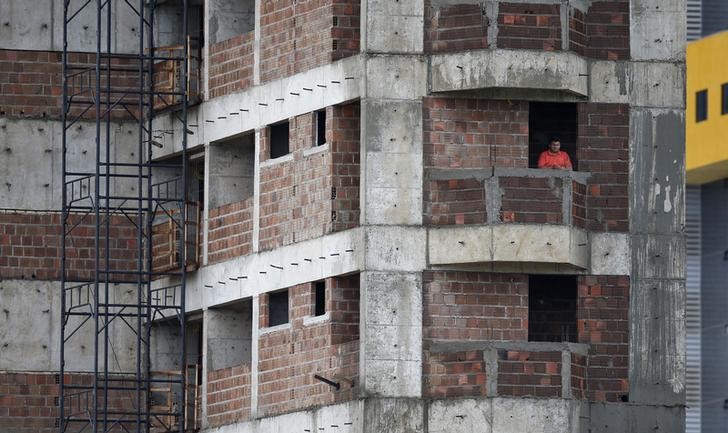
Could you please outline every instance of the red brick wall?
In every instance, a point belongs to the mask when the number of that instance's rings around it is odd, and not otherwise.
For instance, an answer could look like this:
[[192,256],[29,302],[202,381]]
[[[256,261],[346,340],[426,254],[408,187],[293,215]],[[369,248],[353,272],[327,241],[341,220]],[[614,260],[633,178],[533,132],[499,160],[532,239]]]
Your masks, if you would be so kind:
[[502,101],[475,99],[426,97],[423,101],[424,130],[423,137],[425,167],[446,168],[482,168],[494,166],[505,167],[528,167],[528,103],[521,101]]
[[[60,213],[42,213],[0,212],[0,277],[6,279],[23,279],[56,280],[60,278],[60,250],[61,236]],[[69,228],[81,217],[81,223],[74,228],[67,239],[67,280],[88,280],[94,278],[95,236],[95,229],[91,215],[82,216],[72,215],[69,220]],[[113,270],[127,270],[136,269],[136,227],[124,216],[112,216],[110,224],[110,259],[109,268]],[[120,276],[111,275],[110,281],[120,281]],[[102,236],[101,264],[105,254]]]
[[587,185],[572,180],[572,224],[576,227],[584,229],[586,228],[586,211],[587,189]]
[[214,427],[250,419],[251,397],[251,374],[250,365],[244,364],[242,365],[216,370],[208,373],[207,398],[207,412],[209,427]]
[[581,400],[586,399],[587,381],[587,363],[588,357],[574,353],[571,353],[571,389],[573,397]]
[[295,74],[359,52],[359,26],[360,4],[352,0],[268,0],[262,3],[260,53],[261,82],[267,82]]
[[465,4],[433,6],[428,1],[425,8],[425,52],[431,53],[446,52],[453,52],[488,48],[487,34],[488,20],[479,4]]
[[[0,50],[0,116],[19,117],[38,117],[61,118],[63,84],[62,73],[62,53],[50,51],[26,51]],[[89,86],[94,87],[95,75],[93,68],[95,64],[95,54],[87,53],[69,53],[69,64],[79,65],[85,68],[92,67],[91,71],[80,74],[69,81],[69,95],[83,91],[76,96],[76,100],[91,100]],[[138,89],[137,71],[112,71],[112,86],[116,89]],[[122,107],[112,110],[111,117],[115,119],[127,119],[132,117]],[[131,59],[123,61],[114,58],[111,66],[136,66],[135,61]],[[77,104],[72,108],[71,115],[80,114],[84,107]],[[83,116],[92,120],[95,116],[93,108]],[[122,94],[113,94],[112,101],[118,99]],[[136,98],[126,97],[130,103],[136,102]],[[129,106],[133,113],[137,106]],[[71,69],[69,73],[78,72]]]
[[593,58],[607,60],[626,60],[630,59],[629,10],[630,4],[628,0],[613,0],[609,1],[593,1],[586,17],[586,32],[588,43],[586,50],[586,55]]
[[562,45],[561,34],[560,5],[548,4],[501,3],[499,5],[497,46],[500,48],[544,50],[549,51],[560,50]]
[[[308,283],[289,288],[290,327],[260,335],[259,340],[259,385],[258,392],[259,416],[266,416],[283,413],[303,408],[336,403],[351,400],[354,396],[353,386],[358,380],[359,316],[359,275],[327,279],[326,283],[328,320],[304,326],[303,317],[313,315],[313,283]],[[260,321],[262,325],[267,324],[267,295],[261,296]],[[338,390],[315,379],[314,374],[339,381],[342,387]]]
[[[59,389],[59,375],[52,373],[24,372],[0,372],[0,430],[4,433],[56,433],[60,430],[56,424],[59,420],[60,410],[58,403]],[[110,391],[109,400],[109,408],[113,410],[131,410],[136,402],[135,391]],[[88,385],[93,383],[92,374],[65,374],[65,384]],[[66,398],[66,413],[73,412],[78,412],[78,403],[72,403]],[[68,430],[79,429],[82,423],[73,423]],[[124,431],[118,425],[110,431],[119,432]],[[127,421],[126,428],[132,428],[131,423]],[[117,385],[130,385],[118,381]],[[111,422],[115,419],[113,414],[110,418]],[[89,406],[92,398],[89,393]],[[74,390],[74,394],[82,391]],[[102,395],[99,403],[103,402]]]
[[423,327],[424,339],[471,340],[528,340],[528,276],[513,274],[508,274],[432,271],[426,271],[423,276],[424,284],[424,296]]
[[498,395],[504,396],[533,397],[562,397],[562,380],[561,373],[562,363],[561,352],[533,352],[506,350],[502,359],[498,360]]
[[209,99],[246,89],[252,85],[254,53],[253,49],[254,33],[252,31],[234,37],[230,39],[210,45],[209,50]]
[[475,179],[455,179],[451,180],[434,180],[426,181],[424,203],[424,225],[480,224],[486,223],[487,219],[485,189],[483,182]]
[[629,276],[581,276],[578,281],[578,295],[577,324],[580,343],[590,344],[590,353],[586,369],[589,400],[615,402],[621,401],[621,397],[628,394],[629,386],[628,380],[629,336]]
[[578,127],[577,148],[580,171],[590,172],[586,202],[587,229],[594,231],[627,232],[629,228],[628,190],[629,168],[629,106],[624,104],[607,104],[583,103],[578,105]]
[[586,18],[586,14],[580,10],[573,8],[570,8],[569,23],[569,49],[581,55],[585,55],[588,42],[587,35]]
[[[327,108],[326,129],[328,148],[307,156],[304,151],[313,147],[313,113],[291,118],[289,125],[289,148],[292,154],[292,160],[261,167],[260,202],[260,250],[266,250],[357,226],[359,218],[359,103]],[[267,131],[261,145],[261,159],[266,160],[269,153]],[[334,196],[332,188],[337,188]]]
[[503,195],[501,201],[501,221],[506,222],[549,224],[559,224],[563,223],[562,208],[563,179],[551,177],[545,178],[511,177],[499,177],[498,182]]
[[243,201],[224,205],[216,208],[210,209],[208,213],[208,265],[235,257],[247,255],[252,252],[252,209],[253,201],[252,197]]
[[471,396],[487,396],[487,391],[485,387],[486,381],[486,373],[485,362],[482,351],[453,352],[441,353],[430,353],[426,351],[423,365],[424,387],[424,395],[431,398],[441,398]]

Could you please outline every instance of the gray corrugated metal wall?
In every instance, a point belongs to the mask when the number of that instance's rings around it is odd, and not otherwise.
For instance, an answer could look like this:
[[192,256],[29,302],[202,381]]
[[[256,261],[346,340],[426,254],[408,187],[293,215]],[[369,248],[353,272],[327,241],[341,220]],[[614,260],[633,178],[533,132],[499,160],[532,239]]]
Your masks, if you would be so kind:
[[728,428],[728,410],[724,409],[724,402],[728,397],[728,338],[726,326],[728,322],[728,263],[726,255],[728,248],[728,183],[721,181],[702,186],[701,223],[702,227],[701,302],[702,342],[701,391],[702,406],[701,427],[703,433],[725,433]]
[[702,35],[707,36],[720,31],[728,29],[728,1],[724,0],[702,0]]
[[690,41],[699,39],[702,35],[702,0],[687,0],[687,40]]
[[686,350],[687,354],[686,377],[686,433],[701,433],[700,367],[701,357],[701,325],[700,321],[701,261],[701,190],[699,186],[692,187],[688,186],[686,190],[686,233],[687,267],[686,290],[687,294],[686,317]]

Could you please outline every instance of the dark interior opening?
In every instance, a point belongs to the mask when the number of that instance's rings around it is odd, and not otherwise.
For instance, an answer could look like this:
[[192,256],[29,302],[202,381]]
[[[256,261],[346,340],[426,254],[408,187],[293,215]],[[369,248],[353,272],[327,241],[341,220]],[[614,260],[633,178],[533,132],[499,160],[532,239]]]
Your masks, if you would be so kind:
[[577,306],[577,283],[576,276],[550,275],[531,275],[529,279],[529,324],[528,337],[529,341],[554,342],[577,342],[577,322],[576,318]]
[[287,121],[270,126],[270,158],[272,159],[287,155],[289,152],[289,122]]
[[289,301],[288,290],[282,290],[284,291],[274,292],[269,294],[269,326],[274,326],[284,324],[289,322]]
[[570,158],[575,171],[578,165],[576,148],[578,120],[576,103],[570,103],[530,102],[529,107],[529,167],[536,168],[539,156],[547,148],[552,137],[559,137],[561,144],[561,150],[566,152]]
[[322,145],[326,143],[326,110],[321,110],[316,112],[316,145],[318,146]]
[[321,316],[326,313],[325,298],[325,281],[318,281],[314,283],[315,285],[315,291],[314,314],[316,316]]

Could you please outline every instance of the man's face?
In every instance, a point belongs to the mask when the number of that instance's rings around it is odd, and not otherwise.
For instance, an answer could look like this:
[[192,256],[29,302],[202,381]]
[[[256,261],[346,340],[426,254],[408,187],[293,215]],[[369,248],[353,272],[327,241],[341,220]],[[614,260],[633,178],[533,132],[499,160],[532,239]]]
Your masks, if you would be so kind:
[[551,141],[549,145],[549,149],[552,153],[556,153],[559,152],[560,148],[560,142],[558,141]]

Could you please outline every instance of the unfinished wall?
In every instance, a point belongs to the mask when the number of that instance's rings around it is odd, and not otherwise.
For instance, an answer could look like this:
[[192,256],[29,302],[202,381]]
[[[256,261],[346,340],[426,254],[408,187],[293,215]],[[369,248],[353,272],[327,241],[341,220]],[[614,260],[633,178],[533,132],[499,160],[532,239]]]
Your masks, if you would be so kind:
[[[265,250],[320,236],[324,234],[357,226],[359,205],[359,107],[357,102],[349,105],[329,107],[326,111],[326,132],[327,144],[317,147],[312,144],[315,129],[313,112],[291,119],[289,125],[289,154],[280,158],[268,160],[261,164],[260,175],[260,249]],[[261,159],[269,158],[269,135],[265,135],[261,145]]]
[[[309,407],[337,403],[354,398],[359,375],[359,275],[326,279],[326,315],[313,317],[313,285],[309,283],[288,288],[289,304],[289,323],[266,329],[268,322],[268,295],[261,295],[258,367],[258,416],[267,416]],[[338,390],[313,378],[314,373],[339,383],[342,387]]]
[[213,98],[246,89],[253,84],[254,50],[254,32],[249,31],[226,40],[209,45],[209,90],[208,97]]
[[[423,276],[424,286],[423,336],[425,345],[423,371],[424,394],[431,397],[491,396],[516,396],[581,398],[599,402],[618,402],[628,400],[628,376],[627,372],[629,279],[625,277],[589,276],[579,277],[576,316],[571,315],[579,344],[534,341],[529,334],[529,280],[527,275],[442,271],[426,271]],[[552,319],[562,326],[562,315]]]
[[268,0],[261,4],[260,33],[260,76],[263,83],[295,74],[359,52],[359,21],[360,7],[359,3],[346,0],[336,0],[329,3],[322,3],[315,0],[298,1],[286,0]]

